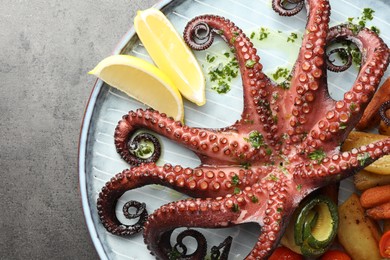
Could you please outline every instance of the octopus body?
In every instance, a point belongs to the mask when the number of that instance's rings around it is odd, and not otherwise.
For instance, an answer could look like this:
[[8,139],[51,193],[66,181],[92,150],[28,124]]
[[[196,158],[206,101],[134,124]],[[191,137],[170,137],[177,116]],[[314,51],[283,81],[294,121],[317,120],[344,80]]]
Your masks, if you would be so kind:
[[[234,51],[239,64],[243,85],[244,106],[241,118],[231,126],[220,129],[209,129],[186,126],[155,110],[143,110],[131,111],[120,120],[115,131],[115,143],[118,153],[133,166],[134,157],[129,151],[129,138],[137,129],[148,129],[191,149],[199,156],[201,163],[197,168],[185,168],[181,166],[166,164],[158,167],[155,163],[143,163],[117,174],[103,188],[98,198],[97,205],[101,221],[108,231],[118,235],[131,235],[141,229],[121,224],[115,214],[116,201],[127,191],[151,184],[160,184],[194,197],[170,203],[162,206],[149,216],[144,227],[144,240],[152,254],[161,259],[168,258],[167,252],[172,249],[166,238],[178,227],[222,228],[252,222],[259,223],[260,234],[256,243],[245,259],[266,259],[277,245],[295,208],[311,192],[327,184],[339,181],[350,176],[379,158],[390,153],[390,138],[346,152],[340,152],[340,146],[359,120],[366,106],[372,97],[389,63],[389,49],[376,33],[364,28],[355,33],[347,24],[329,28],[330,5],[327,0],[305,0],[308,17],[306,31],[297,59],[291,74],[291,80],[286,84],[278,85],[265,75],[255,48],[243,31],[230,21],[222,17],[211,15],[199,16],[190,21],[184,31],[184,39],[192,49],[201,50],[211,45],[214,35],[221,36]],[[332,41],[347,39],[355,43],[362,53],[362,64],[356,80],[340,101],[333,100],[327,92],[327,69],[326,48]],[[273,8],[283,15],[291,15],[296,12],[284,9],[280,0],[274,0]],[[302,1],[290,1],[296,4],[298,9],[303,5]]]

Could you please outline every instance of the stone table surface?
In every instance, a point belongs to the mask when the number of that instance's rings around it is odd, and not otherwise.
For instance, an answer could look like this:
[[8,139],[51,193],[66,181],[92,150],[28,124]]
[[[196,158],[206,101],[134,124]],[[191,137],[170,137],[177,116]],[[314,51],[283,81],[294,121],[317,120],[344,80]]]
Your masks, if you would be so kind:
[[130,27],[137,10],[152,6],[158,0],[53,0],[49,1],[39,0],[2,0],[0,10],[0,100],[0,170],[2,178],[0,185],[0,259],[98,259],[84,220],[80,198],[77,167],[79,134],[84,112],[95,78],[87,74],[99,61],[110,54],[122,36]]

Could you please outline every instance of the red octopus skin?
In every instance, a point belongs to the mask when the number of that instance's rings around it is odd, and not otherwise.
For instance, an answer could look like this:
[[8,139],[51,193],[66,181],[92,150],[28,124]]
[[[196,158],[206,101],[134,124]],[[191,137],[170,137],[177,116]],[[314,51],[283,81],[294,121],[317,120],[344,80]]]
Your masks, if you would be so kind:
[[[277,245],[294,210],[302,199],[311,192],[329,183],[337,182],[352,175],[377,159],[390,153],[390,138],[347,152],[340,152],[340,145],[357,123],[376,89],[389,63],[389,49],[377,34],[365,28],[354,34],[347,24],[329,29],[330,4],[327,0],[305,1],[308,14],[308,20],[301,48],[293,70],[290,88],[282,88],[268,78],[263,72],[263,67],[253,45],[243,32],[230,21],[219,16],[207,15],[197,17],[190,21],[184,31],[184,40],[192,47],[199,50],[210,45],[214,33],[218,32],[235,51],[243,81],[244,107],[241,119],[231,126],[221,129],[206,129],[186,126],[156,111],[144,110],[131,111],[121,119],[115,131],[115,142],[117,150],[126,161],[128,157],[127,139],[138,129],[143,128],[151,130],[189,148],[199,156],[202,164],[194,169],[171,165],[157,166],[153,163],[139,165],[116,175],[103,187],[97,202],[100,219],[109,232],[120,235],[132,234],[131,227],[121,224],[115,216],[115,204],[125,191],[151,184],[161,184],[196,198],[170,203],[161,207],[149,216],[144,228],[144,240],[152,254],[161,259],[167,259],[164,235],[179,227],[200,227],[207,228],[226,227],[251,222],[259,223],[261,233],[256,244],[245,259],[266,259]],[[363,55],[361,68],[352,87],[340,101],[333,100],[327,92],[325,51],[328,43],[339,38],[348,38],[357,44]],[[209,38],[203,46],[195,42],[194,35],[199,27],[210,30]],[[248,137],[255,129],[263,138],[263,142],[259,148],[251,147]],[[311,154],[317,151],[322,151],[325,157],[320,160],[311,159]],[[275,1],[274,8],[282,14],[290,15],[280,10],[280,1]],[[251,165],[246,169],[241,164]]]

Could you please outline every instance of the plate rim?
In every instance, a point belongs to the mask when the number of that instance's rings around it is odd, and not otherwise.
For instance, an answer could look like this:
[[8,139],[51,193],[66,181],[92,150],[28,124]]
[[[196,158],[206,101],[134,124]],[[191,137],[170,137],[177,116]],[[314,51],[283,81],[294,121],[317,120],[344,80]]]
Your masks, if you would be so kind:
[[[94,84],[87,102],[80,129],[78,147],[78,175],[79,187],[78,187],[85,224],[87,225],[88,232],[97,253],[101,259],[109,259],[105,250],[102,242],[97,232],[96,227],[93,221],[92,216],[91,206],[88,201],[88,197],[86,175],[86,169],[85,167],[87,156],[86,157],[89,129],[90,131],[92,117],[95,109],[96,102],[104,82],[98,78]],[[111,55],[119,54],[126,45],[136,34],[133,24],[128,31],[124,34],[114,49]],[[162,9],[175,0],[160,0],[150,8]]]

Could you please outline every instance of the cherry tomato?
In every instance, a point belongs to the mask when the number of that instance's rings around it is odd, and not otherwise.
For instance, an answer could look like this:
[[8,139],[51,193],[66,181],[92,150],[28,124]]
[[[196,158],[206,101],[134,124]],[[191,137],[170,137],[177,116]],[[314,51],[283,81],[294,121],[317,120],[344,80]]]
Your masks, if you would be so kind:
[[380,240],[379,245],[380,253],[382,257],[386,258],[390,258],[390,231],[387,231],[387,232],[383,234]]
[[335,250],[330,250],[325,253],[325,254],[321,256],[320,260],[351,260],[351,257],[345,253],[341,251]]
[[278,249],[277,247],[271,256],[270,256],[269,260],[302,260],[304,259],[303,256],[291,250],[286,247],[278,247]]

